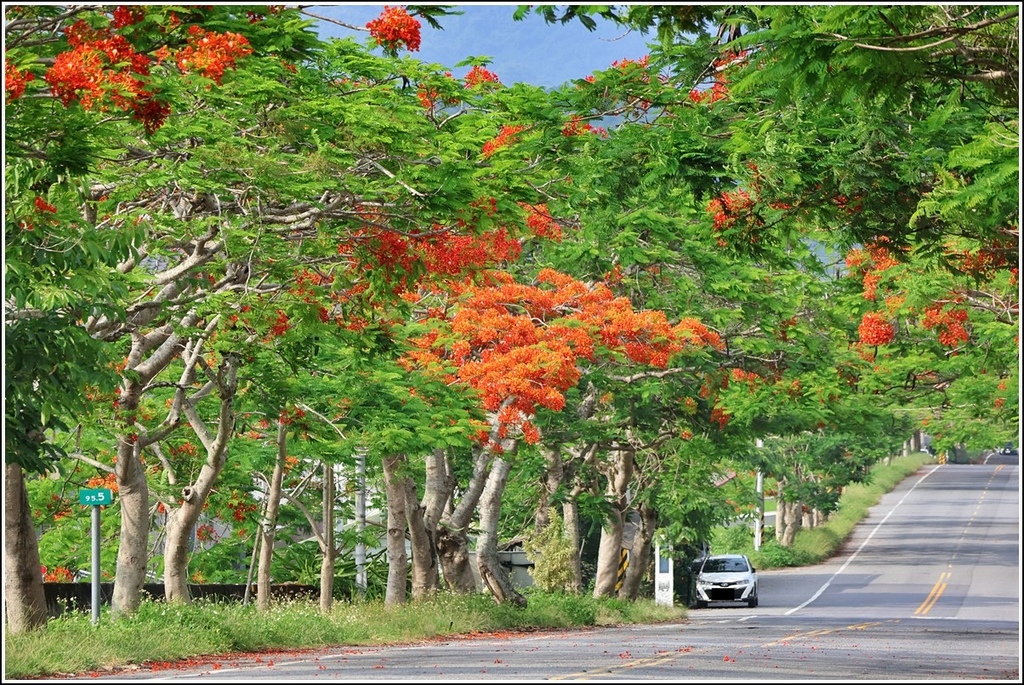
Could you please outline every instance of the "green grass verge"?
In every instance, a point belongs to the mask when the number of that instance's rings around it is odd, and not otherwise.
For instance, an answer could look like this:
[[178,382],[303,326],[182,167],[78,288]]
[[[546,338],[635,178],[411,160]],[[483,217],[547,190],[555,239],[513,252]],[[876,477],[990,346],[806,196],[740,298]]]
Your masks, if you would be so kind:
[[651,600],[627,601],[561,593],[545,593],[527,590],[528,606],[524,609],[496,604],[487,594],[462,595],[440,594],[428,600],[387,608],[380,602],[338,603],[330,615],[322,615],[316,602],[280,602],[261,615],[252,604],[197,602],[187,607],[151,601],[144,602],[136,615],[113,621],[108,613],[103,612],[97,625],[92,624],[90,614],[72,613],[50,621],[44,630],[5,636],[5,680],[65,674],[98,674],[134,664],[172,662],[214,655],[348,645],[365,645],[409,642],[445,636],[524,629],[567,628],[614,624],[653,623],[685,619],[686,608],[658,606]]

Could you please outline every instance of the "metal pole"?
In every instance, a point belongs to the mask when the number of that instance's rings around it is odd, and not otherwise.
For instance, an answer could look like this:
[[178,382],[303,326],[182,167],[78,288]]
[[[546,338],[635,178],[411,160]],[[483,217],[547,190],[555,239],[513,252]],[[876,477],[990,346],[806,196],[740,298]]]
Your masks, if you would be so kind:
[[360,449],[357,453],[357,476],[356,499],[355,505],[357,540],[355,548],[356,588],[360,599],[365,598],[367,586],[366,561],[366,546],[363,540],[363,533],[366,523],[366,504],[365,479],[366,457],[365,450]]
[[91,513],[92,539],[92,605],[91,612],[93,625],[98,624],[100,613],[100,538],[100,507],[93,504]]
[[764,502],[763,479],[763,473],[758,470],[756,480],[757,504],[757,516],[755,524],[754,549],[756,551],[761,549],[763,533],[765,508]]
[[[754,550],[757,551],[761,549],[763,533],[765,506],[764,502],[763,479],[763,472],[758,469],[756,479],[756,489],[757,497],[756,504],[757,508],[755,525],[754,546]],[[756,439],[756,445],[758,449],[763,448],[763,439]]]

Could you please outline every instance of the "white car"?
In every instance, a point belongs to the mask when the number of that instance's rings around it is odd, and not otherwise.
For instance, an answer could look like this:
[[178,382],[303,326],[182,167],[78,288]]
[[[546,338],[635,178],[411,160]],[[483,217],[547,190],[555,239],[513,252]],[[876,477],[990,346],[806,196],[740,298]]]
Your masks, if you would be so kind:
[[744,602],[751,608],[758,606],[758,583],[756,571],[745,554],[725,554],[706,557],[699,567],[696,583],[696,608],[705,608],[712,602]]

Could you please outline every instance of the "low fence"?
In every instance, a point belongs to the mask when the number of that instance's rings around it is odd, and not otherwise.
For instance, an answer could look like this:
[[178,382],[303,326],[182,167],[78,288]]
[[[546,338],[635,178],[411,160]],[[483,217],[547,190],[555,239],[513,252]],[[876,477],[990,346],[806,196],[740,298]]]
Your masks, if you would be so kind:
[[[92,612],[92,584],[88,582],[62,583],[47,583],[43,584],[48,614],[52,619],[70,611]],[[242,602],[245,597],[245,584],[189,584],[189,591],[192,599],[222,600]],[[278,584],[271,586],[271,597],[275,599],[318,599],[320,591],[318,586],[298,584]],[[164,584],[143,584],[143,596],[160,601],[165,598]],[[113,593],[113,583],[100,583],[100,603],[109,607]],[[250,597],[255,600],[257,590],[255,585],[251,585]]]

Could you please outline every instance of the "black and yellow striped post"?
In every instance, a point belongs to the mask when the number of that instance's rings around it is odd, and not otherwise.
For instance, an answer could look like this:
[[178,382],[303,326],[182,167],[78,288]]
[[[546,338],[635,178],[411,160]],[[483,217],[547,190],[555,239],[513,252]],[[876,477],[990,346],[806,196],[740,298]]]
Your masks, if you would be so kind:
[[623,584],[627,567],[628,567],[629,557],[629,550],[622,548],[620,551],[620,557],[617,574],[617,581],[614,590],[619,591]]

